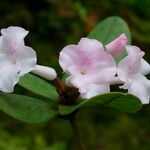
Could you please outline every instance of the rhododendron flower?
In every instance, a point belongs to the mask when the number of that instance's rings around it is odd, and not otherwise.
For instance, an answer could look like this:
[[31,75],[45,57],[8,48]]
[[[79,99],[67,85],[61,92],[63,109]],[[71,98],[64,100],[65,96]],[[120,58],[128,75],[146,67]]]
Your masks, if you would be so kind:
[[128,54],[128,56],[121,61],[118,65],[117,70],[117,74],[120,80],[122,80],[124,83],[124,85],[120,87],[124,89],[128,89],[128,92],[134,95],[135,95],[140,98],[143,104],[145,104],[149,103],[150,95],[150,81],[143,75],[150,73],[150,66],[142,57],[144,56],[144,52],[139,49],[138,47],[134,46],[126,46],[126,50]]
[[112,79],[116,73],[116,66],[114,60],[112,56],[106,52],[102,44],[98,41],[94,39],[83,38],[79,41],[78,45],[69,45],[67,46],[60,52],[59,63],[62,68],[64,72],[68,73],[70,75],[69,80],[70,78],[71,83],[74,87],[78,88],[82,98],[87,98],[87,99],[102,93],[108,92],[110,91],[109,87],[109,83]]
[[118,38],[117,38],[107,45],[106,44],[106,48],[107,52],[113,56],[118,56],[116,57],[120,56],[120,55],[125,47],[127,43],[127,38],[125,34],[120,35]]
[[5,29],[2,29],[1,32],[2,36],[0,36],[0,90],[4,92],[12,92],[14,89],[15,84],[19,81],[19,77],[29,72],[35,67],[36,63],[37,60],[35,51],[30,47],[26,46],[25,45],[24,40],[25,36],[29,33],[26,30],[20,27],[14,27],[12,26]]

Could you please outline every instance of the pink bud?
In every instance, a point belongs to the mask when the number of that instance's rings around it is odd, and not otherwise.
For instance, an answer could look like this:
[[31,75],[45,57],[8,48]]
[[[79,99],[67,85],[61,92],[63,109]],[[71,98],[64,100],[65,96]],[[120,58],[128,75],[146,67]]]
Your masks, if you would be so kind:
[[127,43],[127,38],[125,34],[120,35],[118,38],[117,38],[107,45],[106,46],[107,52],[113,56],[115,56],[119,57],[121,54]]

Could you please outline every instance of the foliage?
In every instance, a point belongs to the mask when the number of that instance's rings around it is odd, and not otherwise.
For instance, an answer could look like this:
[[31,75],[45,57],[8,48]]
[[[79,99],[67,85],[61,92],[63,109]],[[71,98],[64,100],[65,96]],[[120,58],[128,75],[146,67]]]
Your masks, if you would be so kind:
[[[97,23],[106,17],[113,15],[118,15],[126,20],[131,28],[134,42],[138,43],[144,49],[148,48],[150,39],[149,36],[149,9],[150,1],[148,0],[142,1],[142,5],[136,0],[127,1],[125,0],[114,0],[116,1],[108,0],[91,0],[87,1],[83,0],[78,1],[68,0],[64,3],[58,0],[31,1],[27,0],[26,2],[14,0],[12,4],[11,0],[1,0],[0,5],[0,13],[1,19],[0,24],[1,28],[13,25],[18,25],[26,28],[32,33],[27,39],[28,43],[37,50],[39,61],[41,64],[54,66],[60,70],[57,62],[56,64],[58,50],[60,50],[65,44],[77,42],[82,36],[86,36]],[[134,115],[123,113],[105,108],[100,107],[86,110],[88,109],[81,110],[80,119],[82,129],[85,134],[86,139],[89,149],[98,149],[101,147],[110,150],[114,149],[118,150],[129,149],[142,149],[146,150],[150,148],[148,131],[150,130],[149,125],[150,122],[149,117],[150,113],[149,106],[145,106],[141,111]],[[1,118],[0,130],[0,149],[16,150],[25,149],[34,149],[38,150],[49,149],[61,150],[68,149],[77,149],[76,145],[73,144],[75,139],[72,139],[71,131],[68,125],[62,121],[55,120],[38,126],[26,124],[24,125],[3,114],[4,118]],[[47,89],[42,97],[43,101],[45,96],[47,103],[53,96],[55,100],[58,96],[55,92],[48,96],[47,90],[54,87],[49,84],[48,85]],[[33,88],[34,88],[32,92],[40,95],[40,89],[35,88],[33,83]],[[27,85],[23,84],[25,88],[28,88],[28,81],[25,81]],[[147,60],[150,55],[148,53]],[[41,84],[46,81],[42,81]]]
[[[54,87],[38,77],[34,75],[30,74],[28,74],[22,78],[19,84],[23,87],[37,94],[47,98],[49,103],[54,103],[55,109],[47,103],[41,100],[30,97],[25,96],[16,94],[5,94],[1,93],[0,96],[0,102],[1,106],[0,109],[9,115],[22,121],[28,122],[31,123],[39,123],[51,119],[59,114],[60,115],[67,115],[72,113],[75,111],[85,107],[90,107],[102,105],[117,109],[121,111],[130,112],[134,112],[138,111],[141,107],[141,103],[139,99],[136,97],[130,94],[126,94],[114,92],[109,93],[100,95],[96,97],[86,100],[81,101],[77,104],[69,106],[60,106],[59,102],[61,99],[58,101],[58,95],[56,90],[55,87]],[[90,38],[93,38],[101,41],[105,44],[106,44],[123,33],[125,33],[128,37],[130,43],[130,32],[127,25],[121,18],[117,17],[110,17],[99,24],[93,29],[89,35]],[[123,54],[120,58],[120,59],[124,58],[127,54]],[[67,100],[65,101],[70,101],[70,99],[66,97],[63,97]],[[57,109],[58,106],[58,111]]]

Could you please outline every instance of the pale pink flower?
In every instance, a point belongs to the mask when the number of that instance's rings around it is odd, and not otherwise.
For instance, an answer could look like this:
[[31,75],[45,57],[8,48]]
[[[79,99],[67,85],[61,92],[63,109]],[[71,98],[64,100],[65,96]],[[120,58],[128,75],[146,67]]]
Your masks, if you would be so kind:
[[121,34],[120,36],[107,45],[106,44],[106,48],[107,52],[113,56],[118,56],[116,57],[120,56],[125,47],[127,43],[127,38],[125,34]]
[[94,39],[83,38],[79,41],[78,45],[69,45],[67,46],[60,52],[59,63],[62,68],[64,72],[70,74],[69,80],[70,78],[71,83],[74,87],[78,88],[82,98],[87,98],[87,99],[102,93],[108,92],[110,91],[109,87],[109,83],[112,79],[116,73],[116,67],[115,62],[112,56],[106,52],[102,44],[98,41]]
[[150,80],[149,80],[143,75],[150,73],[150,66],[142,57],[144,56],[144,52],[139,49],[138,47],[134,46],[126,46],[126,50],[128,54],[128,56],[121,61],[118,65],[117,70],[117,74],[120,80],[124,82],[124,85],[120,87],[124,89],[128,89],[128,92],[140,98],[143,104],[145,104],[149,103],[150,97]]
[[12,26],[5,29],[1,29],[0,44],[0,90],[4,92],[12,92],[14,89],[15,84],[19,81],[19,77],[29,72],[35,67],[36,63],[37,60],[35,51],[30,47],[26,46],[25,47],[24,40],[25,37],[28,33],[29,32],[20,27],[16,27]]

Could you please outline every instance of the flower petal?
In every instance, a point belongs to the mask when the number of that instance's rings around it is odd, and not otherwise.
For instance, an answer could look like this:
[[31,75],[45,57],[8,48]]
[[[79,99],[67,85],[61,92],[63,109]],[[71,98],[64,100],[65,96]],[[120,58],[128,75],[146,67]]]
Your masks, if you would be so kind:
[[138,97],[139,97],[143,104],[148,104],[150,100],[150,80],[149,80],[144,76],[142,74],[139,74],[135,75],[131,84],[128,90],[128,92]]
[[81,93],[81,97],[87,99],[89,99],[95,96],[105,93],[110,92],[110,88],[108,84],[91,84],[88,88],[87,92],[85,93]]
[[78,89],[80,93],[84,93],[87,92],[88,86],[91,84],[86,77],[82,75],[77,75],[79,76],[71,76],[71,80],[70,78],[71,82],[71,83],[74,87],[78,88]]
[[[129,55],[134,57],[136,55],[141,53],[142,55],[142,52],[144,56],[144,52],[140,50],[142,49],[138,48],[140,47],[127,45],[126,48],[126,50],[128,54]],[[139,72],[140,72],[145,75],[149,73],[150,73],[150,65],[147,63],[149,62],[147,62],[142,58],[140,61],[140,65]]]
[[27,46],[24,46],[20,52],[19,53],[17,60],[17,62],[20,67],[19,75],[22,76],[27,73],[34,69],[34,68],[36,65],[37,60],[36,53],[33,49]]
[[6,48],[7,49],[12,50],[10,51],[16,50],[22,48],[22,47],[24,44],[24,39],[25,37],[28,33],[29,32],[24,29],[20,27],[14,26],[12,26],[5,29],[1,29],[1,33],[3,38],[4,45]]
[[93,39],[85,38],[81,38],[81,39],[78,44],[78,45],[82,50],[90,55],[90,54],[94,55],[92,54],[99,52],[100,51],[104,51],[104,47],[103,47],[102,43],[97,40]]
[[129,56],[130,55],[136,55],[137,53],[141,53],[142,52],[140,48],[136,46],[131,45],[127,45],[125,48]]
[[74,65],[79,66],[87,65],[92,61],[90,60],[98,54],[96,53],[103,52],[104,52],[104,49],[102,45],[99,41],[93,39],[83,38],[79,41],[78,45],[69,45],[63,48],[61,52],[60,51],[59,63],[62,68],[65,72],[68,72],[68,68]]
[[121,35],[113,41],[107,45],[106,46],[107,52],[113,56],[120,56],[127,43],[127,38],[125,34],[123,34]]
[[79,56],[78,58],[79,53],[77,53],[78,49],[79,48],[75,45],[69,45],[63,48],[63,49],[60,53],[59,59],[59,63],[62,68],[64,71],[69,73],[68,71],[69,67],[73,66],[73,64],[74,66],[77,61],[77,64],[80,60]]
[[4,92],[8,92],[9,93],[14,91],[14,87],[17,82],[19,81],[19,77],[17,73],[18,69],[17,71],[18,68],[17,67],[13,65],[8,64],[4,66],[0,66],[0,91]]
[[135,55],[130,55],[123,59],[118,65],[117,70],[117,74],[120,80],[125,81],[123,82],[128,82],[129,77],[130,78],[137,73],[139,73],[140,66],[140,62],[143,56],[143,53],[138,53]]
[[98,84],[101,83],[106,83],[110,82],[115,75],[116,73],[116,65],[114,60],[112,56],[104,52],[99,55],[97,54],[93,61],[91,66],[89,66],[89,70],[87,74],[89,77],[93,79],[93,82]]
[[140,72],[144,75],[146,75],[150,73],[150,66],[148,62],[142,58],[141,60],[140,67]]

